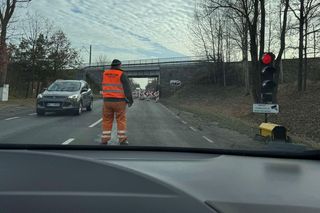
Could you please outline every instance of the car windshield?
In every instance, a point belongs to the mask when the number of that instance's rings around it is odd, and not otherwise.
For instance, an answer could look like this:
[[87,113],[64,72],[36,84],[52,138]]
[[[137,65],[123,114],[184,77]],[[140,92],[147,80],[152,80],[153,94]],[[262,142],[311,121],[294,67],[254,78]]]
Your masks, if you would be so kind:
[[64,91],[71,92],[78,91],[80,88],[81,87],[81,83],[79,82],[57,82],[53,83],[53,84],[49,86],[48,91]]
[[0,144],[16,144],[58,145],[62,147],[83,146],[111,147],[115,146],[193,148],[216,150],[282,152],[301,152],[320,149],[320,70],[320,1],[284,0],[273,1],[255,0],[149,0],[103,0],[72,1],[68,0],[50,0],[32,1],[0,0]]

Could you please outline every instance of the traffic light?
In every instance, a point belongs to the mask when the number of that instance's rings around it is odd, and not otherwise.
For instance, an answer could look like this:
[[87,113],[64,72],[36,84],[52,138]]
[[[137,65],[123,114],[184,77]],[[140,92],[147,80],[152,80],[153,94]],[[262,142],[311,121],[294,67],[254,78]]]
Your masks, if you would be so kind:
[[264,53],[264,54],[261,60],[262,65],[261,78],[261,97],[262,103],[272,103],[274,93],[274,89],[276,85],[274,81],[274,75],[276,71],[274,64],[275,55],[272,53]]

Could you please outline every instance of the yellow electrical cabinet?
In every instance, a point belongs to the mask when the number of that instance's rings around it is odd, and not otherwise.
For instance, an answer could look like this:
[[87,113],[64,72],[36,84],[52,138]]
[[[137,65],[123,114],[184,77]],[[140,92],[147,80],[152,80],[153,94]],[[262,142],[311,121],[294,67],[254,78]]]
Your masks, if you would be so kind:
[[267,138],[271,138],[271,140],[283,140],[287,141],[288,139],[287,133],[287,129],[283,126],[277,124],[269,123],[262,123],[259,127],[260,131],[260,135]]

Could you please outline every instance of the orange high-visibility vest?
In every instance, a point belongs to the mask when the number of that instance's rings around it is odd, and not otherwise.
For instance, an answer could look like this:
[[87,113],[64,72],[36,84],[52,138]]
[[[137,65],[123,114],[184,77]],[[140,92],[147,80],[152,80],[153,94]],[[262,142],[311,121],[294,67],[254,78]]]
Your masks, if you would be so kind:
[[126,97],[124,91],[123,86],[121,81],[121,77],[123,73],[123,71],[119,70],[107,70],[103,72],[102,90],[102,94],[104,98],[124,98]]

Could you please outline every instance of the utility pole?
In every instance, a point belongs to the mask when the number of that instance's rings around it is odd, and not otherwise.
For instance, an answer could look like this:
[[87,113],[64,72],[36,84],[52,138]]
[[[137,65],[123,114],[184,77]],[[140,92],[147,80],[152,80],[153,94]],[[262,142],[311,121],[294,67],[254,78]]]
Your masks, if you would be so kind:
[[92,50],[92,45],[90,45],[89,58],[89,66],[91,66]]

